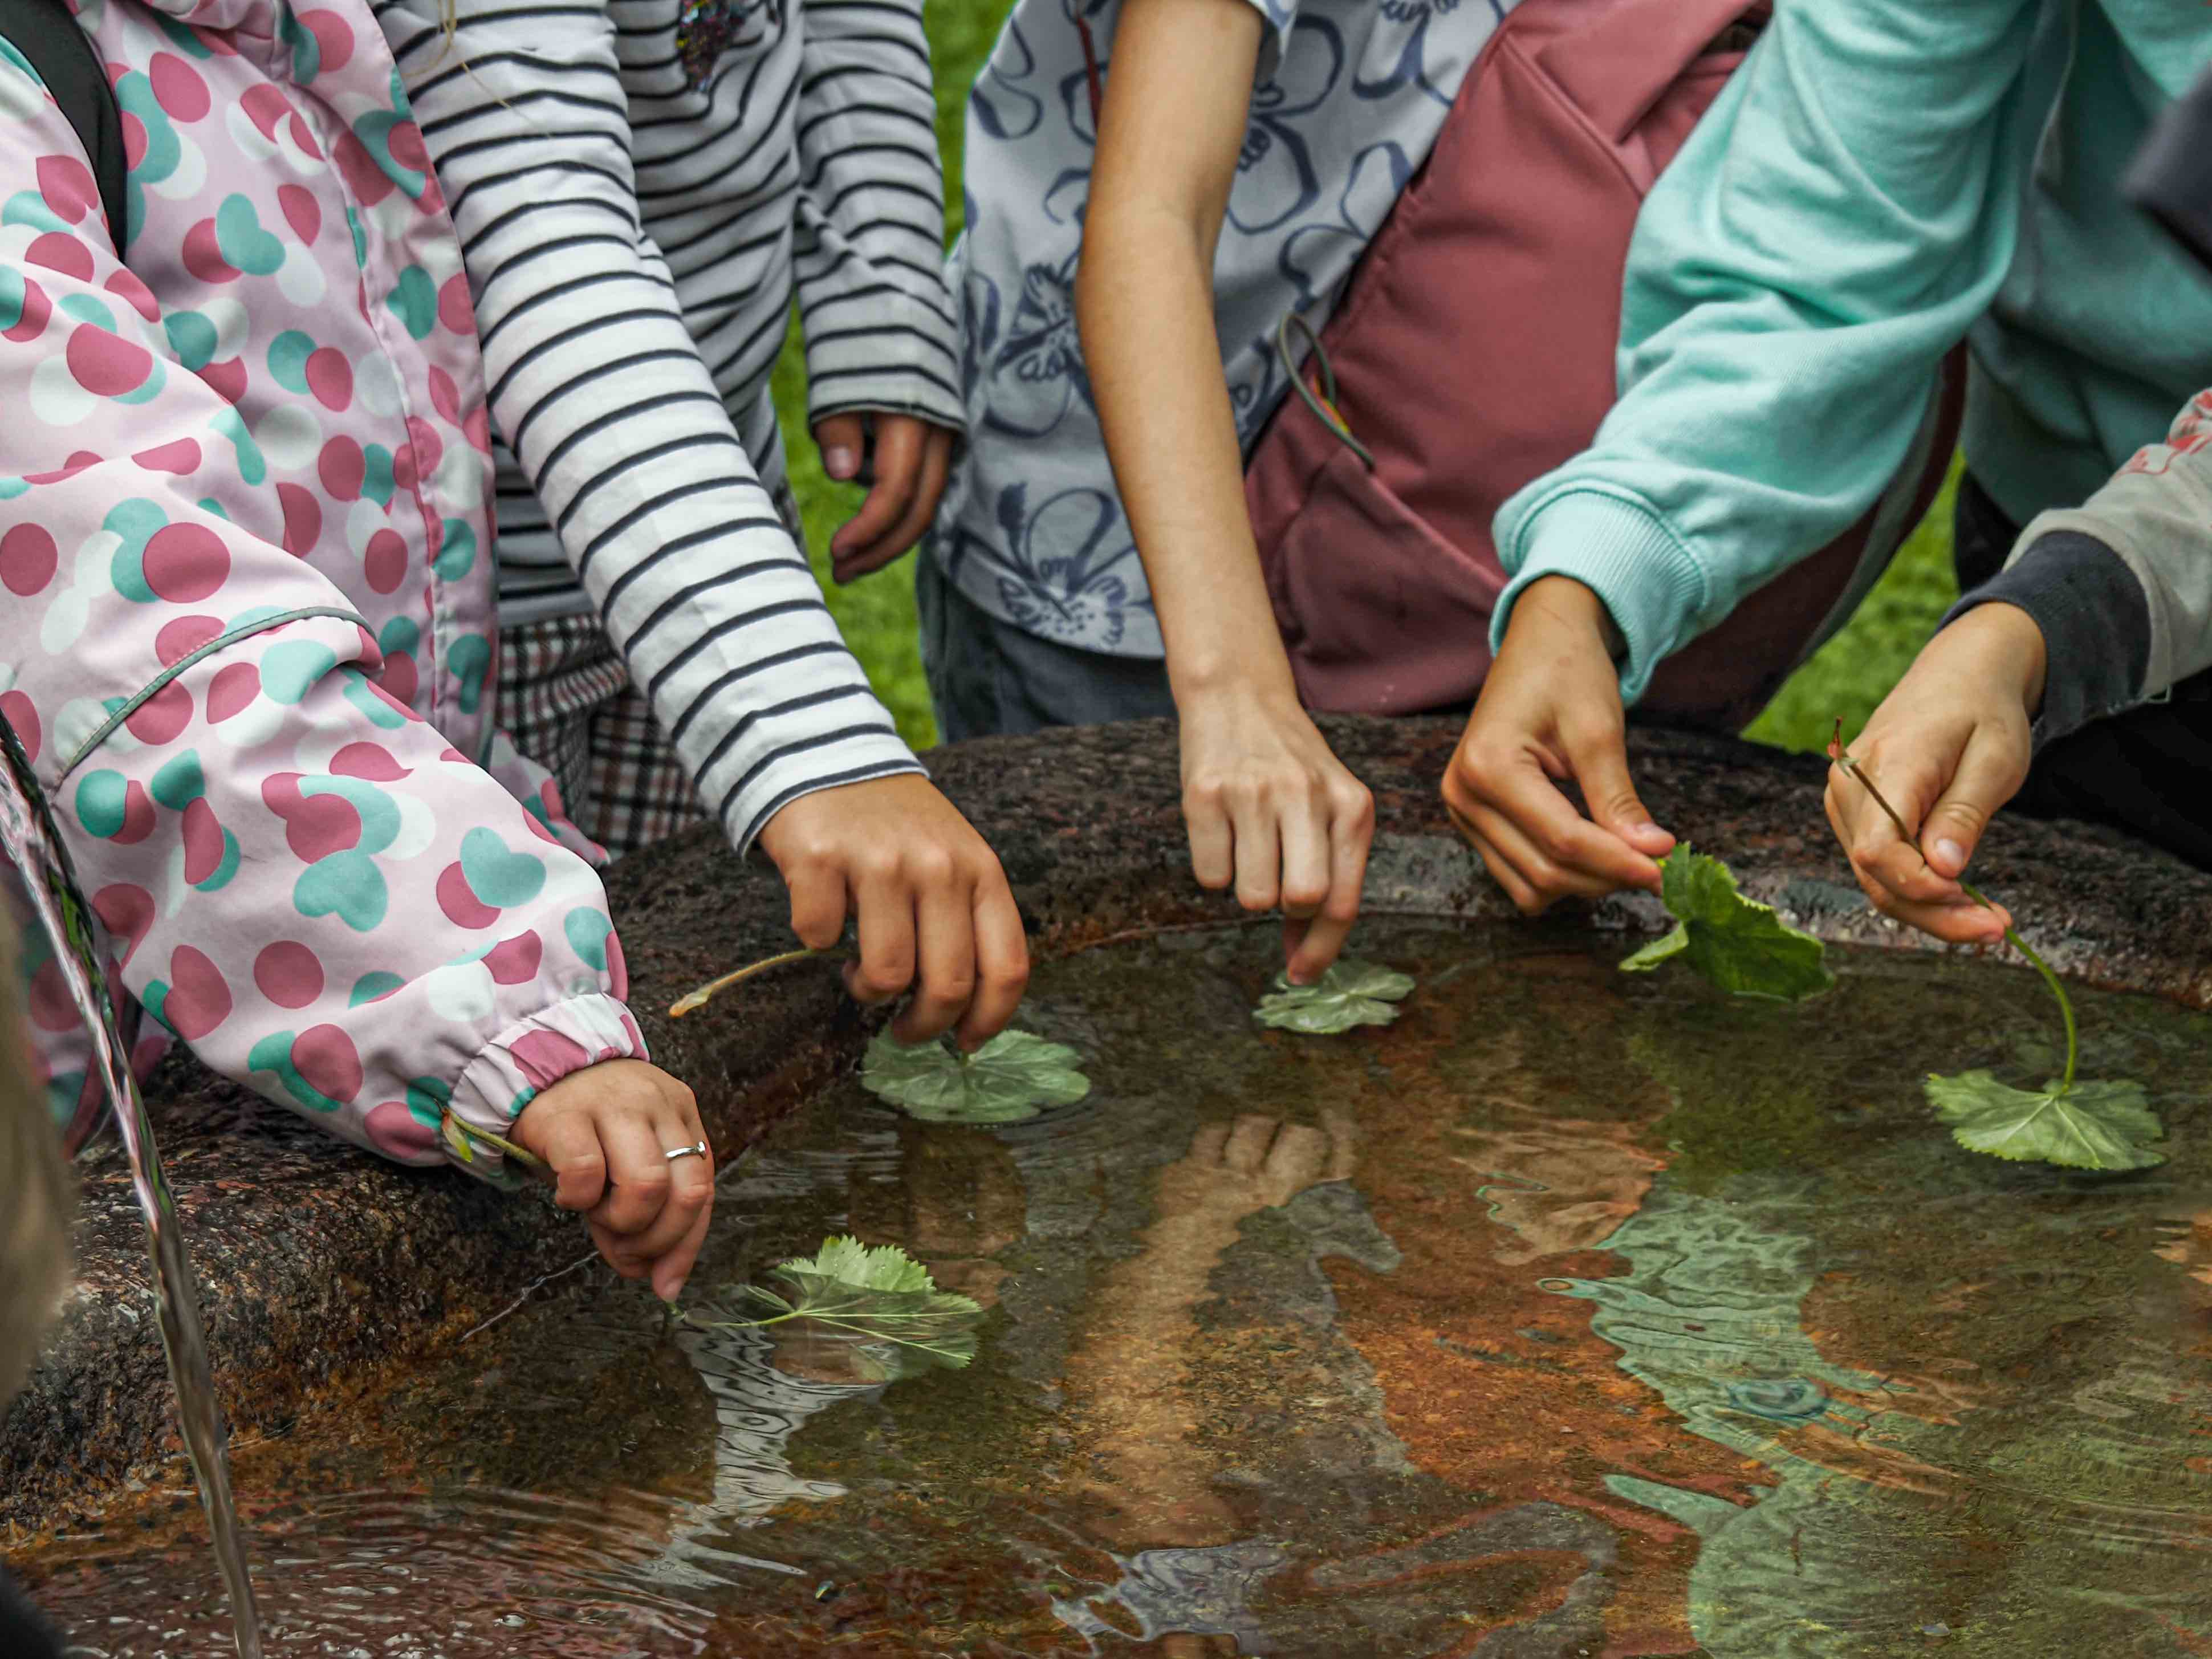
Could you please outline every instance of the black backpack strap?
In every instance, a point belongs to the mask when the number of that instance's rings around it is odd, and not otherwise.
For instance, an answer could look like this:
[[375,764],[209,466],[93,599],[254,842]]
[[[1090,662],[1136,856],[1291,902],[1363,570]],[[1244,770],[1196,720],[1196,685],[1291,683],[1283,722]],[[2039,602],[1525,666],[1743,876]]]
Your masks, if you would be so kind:
[[8,0],[0,9],[0,32],[33,67],[77,134],[89,160],[113,243],[119,253],[127,237],[125,155],[119,106],[102,63],[65,0]]

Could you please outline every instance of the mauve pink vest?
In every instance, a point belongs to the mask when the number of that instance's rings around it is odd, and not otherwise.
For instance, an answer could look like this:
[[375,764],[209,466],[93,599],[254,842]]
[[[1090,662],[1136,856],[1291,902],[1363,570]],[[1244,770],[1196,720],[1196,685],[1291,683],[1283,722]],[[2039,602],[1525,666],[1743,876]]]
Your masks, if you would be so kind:
[[[1321,341],[1335,380],[1334,402],[1372,465],[1293,392],[1261,438],[1247,468],[1247,501],[1279,626],[1306,705],[1329,711],[1401,714],[1471,703],[1487,671],[1492,608],[1504,584],[1491,523],[1507,498],[1587,447],[1617,395],[1616,363],[1626,259],[1640,204],[1744,57],[1731,31],[1754,32],[1768,12],[1763,0],[1522,0],[1470,72],[1436,145],[1364,257]],[[1804,657],[1839,623],[1935,499],[1954,446],[1964,383],[1963,359],[1954,354],[1912,454],[1881,501],[1844,538],[1801,561],[1660,667],[1639,708],[1647,714],[1733,729],[1748,722]]]

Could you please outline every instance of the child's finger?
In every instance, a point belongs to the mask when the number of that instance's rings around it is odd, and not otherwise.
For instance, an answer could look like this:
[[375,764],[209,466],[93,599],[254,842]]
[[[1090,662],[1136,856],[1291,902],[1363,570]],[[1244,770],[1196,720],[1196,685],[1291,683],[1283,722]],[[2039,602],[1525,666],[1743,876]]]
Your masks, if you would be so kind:
[[2018,791],[2026,778],[2028,757],[2025,731],[2015,743],[2008,734],[1978,725],[1968,739],[1954,775],[1921,828],[1919,840],[1929,861],[1940,875],[1954,879],[1963,873],[1991,818]]
[[1278,1120],[1258,1114],[1239,1115],[1223,1149],[1222,1161],[1224,1167],[1241,1173],[1258,1173],[1279,1126]]
[[1217,892],[1230,887],[1234,878],[1233,839],[1224,801],[1218,790],[1202,786],[1185,791],[1184,815],[1194,876],[1202,888]]
[[599,1138],[594,1125],[583,1115],[570,1113],[556,1116],[546,1130],[542,1156],[556,1177],[556,1202],[561,1208],[587,1212],[599,1204],[605,1190],[607,1170]]
[[862,415],[855,412],[829,416],[813,427],[814,438],[822,457],[824,471],[831,478],[842,482],[859,477],[865,453],[865,429]]
[[650,1273],[654,1291],[665,1301],[673,1301],[679,1295],[703,1245],[712,1218],[711,1203],[699,1210],[685,1234],[654,1262]]
[[1247,789],[1231,798],[1230,812],[1234,840],[1235,886],[1237,902],[1248,911],[1262,911],[1275,908],[1280,895],[1280,848],[1273,801],[1260,789]]
[[931,884],[916,896],[918,978],[912,1000],[893,1024],[893,1034],[902,1042],[915,1043],[934,1039],[952,1027],[969,1006],[975,985],[975,947],[972,901],[965,886],[948,881]]
[[598,1133],[605,1156],[611,1189],[591,1213],[592,1219],[610,1231],[625,1237],[646,1232],[666,1206],[672,1176],[653,1121],[641,1113],[625,1112],[600,1118]]
[[1372,839],[1373,813],[1371,794],[1362,786],[1350,783],[1337,793],[1329,824],[1329,883],[1319,915],[1293,939],[1288,939],[1290,977],[1294,983],[1310,983],[1335,961],[1358,919],[1364,891],[1364,873]]
[[890,417],[879,422],[874,454],[875,480],[858,514],[834,535],[830,547],[834,562],[879,541],[904,516],[917,487],[926,441],[924,423],[908,417]]
[[999,1033],[1012,1018],[1025,990],[1030,965],[1026,939],[1019,911],[1001,873],[994,871],[990,878],[978,884],[972,899],[977,988],[958,1029],[963,1048],[972,1049]]
[[854,548],[836,557],[834,574],[842,582],[876,571],[896,560],[917,543],[933,522],[945,484],[952,448],[951,434],[933,427],[927,428],[919,473],[905,513],[889,532],[867,546]]
[[688,1129],[672,1115],[658,1125],[655,1139],[670,1179],[664,1205],[647,1226],[624,1237],[623,1252],[643,1262],[655,1263],[693,1232],[697,1223],[710,1211],[713,1191],[711,1163],[707,1157],[689,1157],[670,1162],[665,1154],[678,1146],[695,1144],[702,1137],[696,1127]]
[[794,866],[787,875],[792,929],[802,944],[811,950],[827,950],[836,945],[844,932],[848,907],[848,890],[844,871],[824,860],[811,860]]
[[1278,818],[1281,854],[1280,906],[1286,915],[1304,920],[1314,916],[1328,896],[1330,866],[1329,825],[1325,803],[1316,798],[1304,800],[1285,799]]
[[847,965],[845,977],[848,990],[857,1001],[871,1006],[884,1003],[902,994],[914,981],[915,960],[915,920],[913,895],[902,882],[888,873],[864,878],[858,891],[860,960]]

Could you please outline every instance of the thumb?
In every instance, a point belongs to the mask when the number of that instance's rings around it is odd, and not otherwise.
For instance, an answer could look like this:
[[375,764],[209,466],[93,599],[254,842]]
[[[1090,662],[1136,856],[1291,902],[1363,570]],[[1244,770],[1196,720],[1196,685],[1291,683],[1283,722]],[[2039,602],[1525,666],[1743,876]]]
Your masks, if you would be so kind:
[[1982,726],[1972,735],[1949,782],[1922,823],[1918,838],[1923,856],[1938,874],[1954,880],[1964,872],[1995,813],[2015,794],[2025,779],[2028,762],[2025,734],[1994,733]]
[[863,420],[858,412],[829,416],[813,428],[814,439],[822,455],[824,470],[831,478],[846,483],[858,477],[861,469],[865,443]]
[[1569,755],[1592,818],[1640,854],[1656,859],[1672,849],[1675,838],[1656,824],[1640,799],[1628,768],[1624,735],[1616,727],[1598,737],[1583,739]]

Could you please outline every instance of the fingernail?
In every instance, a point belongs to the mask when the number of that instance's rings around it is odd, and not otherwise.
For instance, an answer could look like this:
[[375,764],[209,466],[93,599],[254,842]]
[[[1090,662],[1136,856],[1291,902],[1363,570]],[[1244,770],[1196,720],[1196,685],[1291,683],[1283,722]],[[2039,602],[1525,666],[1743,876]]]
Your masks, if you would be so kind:
[[841,480],[849,479],[858,471],[859,456],[854,450],[842,447],[834,447],[824,452],[824,468],[830,477]]
[[1954,866],[1963,867],[1966,856],[1963,848],[1954,841],[1947,838],[1937,841],[1936,850],[1938,856]]
[[1638,835],[1662,835],[1666,833],[1656,824],[1647,820],[1635,826],[1633,832]]

